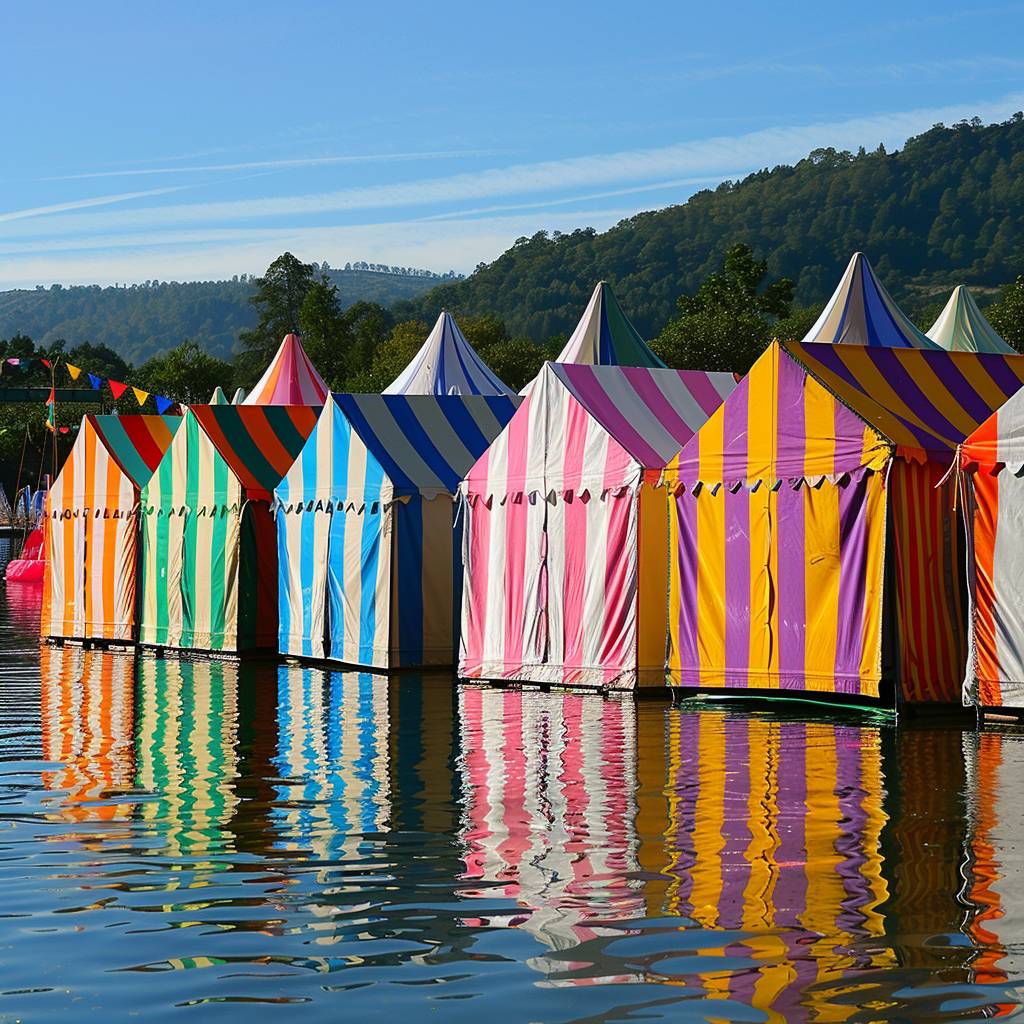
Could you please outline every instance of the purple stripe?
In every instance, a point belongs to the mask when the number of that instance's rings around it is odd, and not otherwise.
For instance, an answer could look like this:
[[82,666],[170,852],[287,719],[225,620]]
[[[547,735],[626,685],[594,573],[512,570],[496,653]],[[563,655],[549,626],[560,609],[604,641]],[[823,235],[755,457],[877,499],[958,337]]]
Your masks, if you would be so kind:
[[567,364],[560,367],[584,408],[596,410],[601,423],[623,448],[646,468],[659,468],[664,466],[666,461],[647,442],[611,400],[596,378],[593,367],[588,365]]
[[780,687],[784,689],[806,689],[805,666],[806,602],[805,592],[806,572],[805,528],[805,484],[798,490],[783,482],[778,494],[777,514],[779,551],[778,562],[778,610]]
[[802,928],[799,920],[806,907],[806,825],[808,813],[806,784],[808,771],[806,743],[806,725],[798,722],[784,722],[778,725],[777,790],[779,845],[775,855],[779,873],[774,892],[775,915],[774,920],[775,927]]
[[[927,362],[945,389],[951,394],[953,398],[976,423],[980,423],[987,419],[993,409],[974,388],[960,370],[958,357],[965,356],[970,359],[985,359],[970,353],[954,353],[944,352],[927,353]],[[958,440],[964,439],[958,432]]]
[[723,407],[723,481],[741,480],[746,478],[748,462],[748,450],[747,427],[749,391],[749,378],[744,378],[737,386],[730,398]]
[[981,364],[991,378],[1008,398],[1017,393],[1022,388],[1022,381],[1012,367],[1021,367],[1024,362],[1019,355],[983,354],[978,356]]
[[677,879],[678,914],[688,917],[693,909],[690,901],[693,887],[693,868],[697,859],[695,838],[697,805],[700,789],[699,743],[701,722],[710,717],[705,713],[681,711],[679,715],[678,766],[677,773],[667,781],[675,795],[676,811],[674,818],[675,830],[669,833],[668,856],[670,866],[667,873]]
[[723,397],[717,390],[706,373],[695,371],[678,371],[688,390],[706,414],[710,416],[723,402]]
[[746,856],[751,840],[749,799],[750,795],[749,736],[750,723],[748,719],[729,717],[724,719],[724,755],[722,763],[703,766],[705,771],[724,773],[721,869],[722,886],[718,909],[718,923],[721,928],[740,929],[743,925],[744,894],[749,880],[750,864]]
[[676,503],[678,527],[677,532],[678,576],[680,596],[680,609],[678,625],[678,652],[680,667],[680,685],[696,687],[700,685],[699,671],[700,667],[697,650],[698,620],[697,531],[697,497],[683,489],[675,498]]
[[750,494],[746,487],[741,487],[734,493],[727,490],[724,495],[725,529],[725,653],[726,685],[744,687],[748,685],[751,624],[750,619],[751,551],[749,526]]
[[836,848],[842,859],[836,869],[842,881],[845,895],[837,916],[837,923],[841,929],[852,934],[862,934],[865,917],[863,908],[870,904],[873,898],[870,885],[863,872],[867,857],[864,848],[867,816],[863,806],[865,795],[861,771],[862,739],[867,730],[861,728],[840,726],[836,728],[837,786],[842,823]]
[[865,596],[865,570],[867,537],[865,500],[867,487],[867,474],[855,479],[850,479],[838,487],[840,527],[840,571],[835,662],[835,693],[860,693],[859,675],[862,643]]
[[649,371],[643,368],[631,367],[622,369],[623,374],[644,405],[648,407],[665,430],[682,446],[694,435],[694,431],[678,414],[652,377]]

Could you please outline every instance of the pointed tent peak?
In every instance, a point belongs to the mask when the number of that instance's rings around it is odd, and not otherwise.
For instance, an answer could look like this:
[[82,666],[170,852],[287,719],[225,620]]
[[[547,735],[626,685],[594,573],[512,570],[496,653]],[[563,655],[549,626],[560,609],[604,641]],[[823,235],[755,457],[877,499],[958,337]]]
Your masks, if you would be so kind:
[[424,343],[405,369],[382,393],[386,395],[474,395],[513,396],[514,392],[504,384],[484,362],[462,333],[452,315],[447,310],[442,310]]
[[905,347],[933,349],[939,347],[914,325],[893,300],[876,276],[866,256],[855,251],[835,291],[825,306],[819,318],[804,338],[803,343],[855,344],[871,347]]
[[222,387],[218,385],[214,390],[211,396],[208,404],[213,405],[225,405],[230,404]]
[[927,333],[928,337],[939,346],[950,351],[989,352],[1009,353],[1014,351],[995,330],[981,311],[968,289],[962,285],[957,285],[942,311]]
[[559,363],[592,364],[664,368],[665,364],[657,357],[626,317],[610,285],[602,280],[597,283],[583,315],[565,346],[555,361]]
[[322,405],[328,393],[328,388],[304,350],[299,334],[289,333],[283,340],[278,350],[263,376],[243,401],[242,405]]
[[230,404],[237,405],[243,404],[248,392],[243,386],[236,389]]

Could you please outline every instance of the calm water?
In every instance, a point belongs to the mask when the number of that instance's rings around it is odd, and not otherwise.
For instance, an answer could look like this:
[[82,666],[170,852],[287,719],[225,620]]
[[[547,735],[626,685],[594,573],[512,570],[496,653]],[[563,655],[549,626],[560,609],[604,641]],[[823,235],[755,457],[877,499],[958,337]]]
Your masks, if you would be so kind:
[[975,1020],[1017,1014],[1024,971],[1024,743],[1017,735],[677,710],[664,704],[462,687],[439,678],[382,679],[288,667],[162,661],[43,647],[35,640],[38,595],[9,587],[0,604],[0,1020],[160,1019],[551,1021],[723,1020],[756,1021]]

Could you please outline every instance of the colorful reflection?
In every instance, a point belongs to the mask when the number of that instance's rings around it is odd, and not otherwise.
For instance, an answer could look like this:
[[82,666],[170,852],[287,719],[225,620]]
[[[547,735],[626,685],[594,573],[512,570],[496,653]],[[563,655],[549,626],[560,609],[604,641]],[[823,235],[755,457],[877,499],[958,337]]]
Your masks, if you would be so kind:
[[[462,687],[459,702],[465,818],[461,834],[465,849],[464,897],[494,902],[512,901],[515,908],[466,919],[467,927],[513,927],[525,929],[551,951],[564,952],[598,937],[621,934],[603,925],[644,916],[645,907],[634,824],[636,815],[636,705],[630,700],[606,699],[599,695],[557,694]],[[563,959],[535,958],[530,964],[545,973],[564,972],[575,965]]]
[[80,821],[101,821],[125,817],[132,805],[117,799],[118,794],[133,789],[135,758],[133,727],[134,685],[134,658],[74,647],[40,646],[42,741],[45,760],[62,763],[61,767],[41,773],[45,788],[63,791],[60,817]]
[[[688,951],[712,966],[676,964],[710,998],[737,1001],[768,1013],[770,1019],[846,1019],[855,1013],[855,999],[845,1013],[839,991],[862,972],[892,964],[892,955],[880,940],[886,931],[882,908],[889,895],[879,840],[885,823],[881,733],[878,728],[744,718],[708,711],[669,716],[669,819],[666,840],[669,913],[711,933],[722,932],[722,942]],[[817,1012],[830,1005],[827,1018]]]

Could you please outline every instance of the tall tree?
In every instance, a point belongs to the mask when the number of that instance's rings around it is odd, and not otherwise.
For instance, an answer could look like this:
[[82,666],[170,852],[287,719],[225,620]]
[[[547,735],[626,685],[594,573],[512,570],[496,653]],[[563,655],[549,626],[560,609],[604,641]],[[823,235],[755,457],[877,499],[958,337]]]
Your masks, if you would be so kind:
[[231,365],[206,353],[193,341],[185,341],[165,355],[151,359],[132,375],[131,383],[153,393],[160,394],[187,404],[208,402],[216,387],[220,386],[230,395],[234,382],[233,369]]
[[1020,352],[1024,352],[1024,275],[1020,275],[1013,284],[1006,286],[1003,290],[998,301],[986,309],[986,317],[1007,343]]
[[683,295],[677,301],[679,316],[670,322],[651,345],[668,365],[689,369],[724,370],[745,373],[771,339],[775,322],[789,316],[795,284],[786,277],[765,285],[767,262],[755,259],[749,247],[743,244],[735,244],[727,251],[720,271],[710,275],[693,295]]
[[350,371],[350,362],[352,334],[340,306],[337,287],[322,274],[307,290],[299,312],[299,323],[305,350],[330,388],[335,391],[341,388]]
[[[306,294],[316,281],[316,272],[311,264],[304,263],[287,251],[272,262],[263,276],[256,279],[256,290],[249,302],[258,310],[259,320],[255,328],[241,331],[238,337],[250,358],[241,362],[255,364],[257,371],[266,366],[285,334],[299,331],[299,316]],[[251,371],[253,366],[245,366]]]

